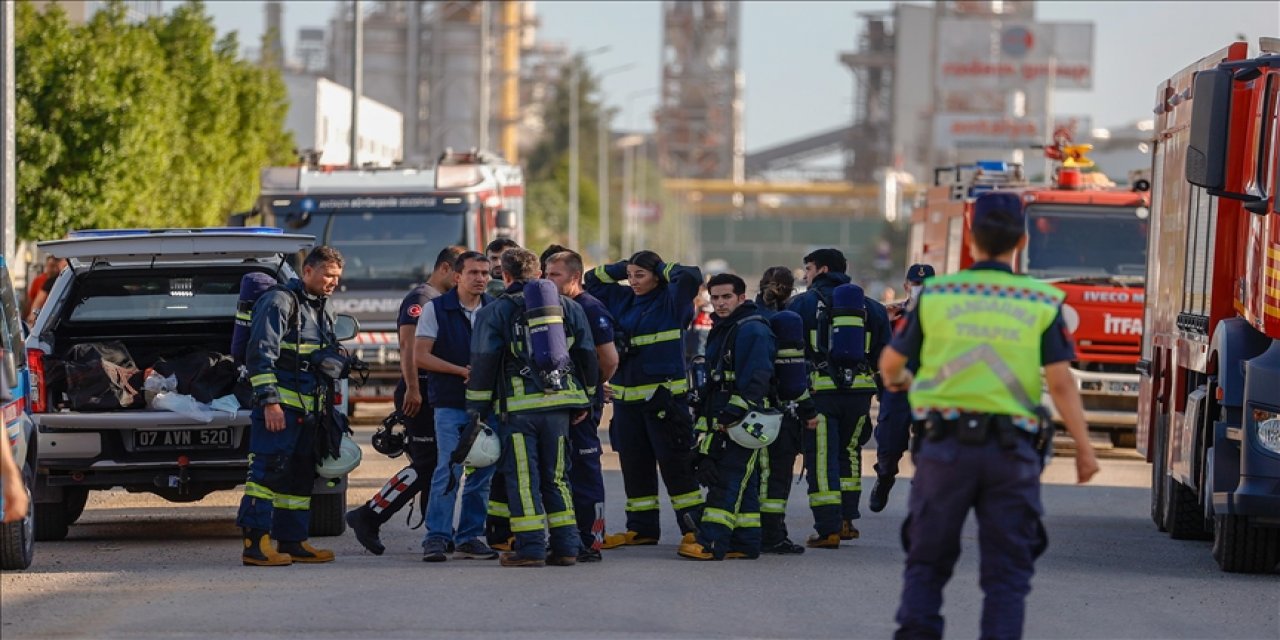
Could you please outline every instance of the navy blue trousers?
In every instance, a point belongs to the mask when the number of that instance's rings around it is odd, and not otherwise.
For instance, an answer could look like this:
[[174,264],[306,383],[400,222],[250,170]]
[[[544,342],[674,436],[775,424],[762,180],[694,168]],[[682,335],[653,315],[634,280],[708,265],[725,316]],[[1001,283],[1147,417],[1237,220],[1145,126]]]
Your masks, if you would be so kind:
[[716,466],[716,482],[709,487],[697,538],[699,542],[718,559],[723,559],[729,551],[741,552],[752,558],[759,556],[761,544],[758,450],[751,450],[735,443],[722,432],[714,432],[706,436],[704,452]]
[[284,412],[285,429],[277,432],[267,431],[262,407],[255,407],[251,413],[250,442],[250,464],[245,490],[238,512],[237,525],[243,528],[269,531],[272,538],[279,541],[294,542],[306,540],[309,536],[310,504],[315,477],[315,451],[316,425],[304,426],[302,411],[281,405]]
[[[659,470],[665,484],[682,533],[691,532],[684,518],[687,513],[696,522],[700,517],[703,501],[701,490],[693,476],[692,466],[694,439],[691,419],[658,415],[648,403],[615,403],[610,432],[612,447],[618,452],[627,500],[625,508],[627,530],[637,532],[640,536],[658,539],[661,533],[659,514]],[[687,401],[683,395],[674,398],[670,411],[688,412]]]
[[874,433],[877,443],[877,461],[874,467],[878,476],[897,476],[899,469],[899,463],[909,446],[912,417],[907,393],[884,390],[881,395],[878,415]]
[[909,513],[901,531],[906,555],[903,590],[896,620],[900,626],[895,638],[941,638],[943,634],[942,593],[961,551],[960,535],[970,509],[976,513],[979,531],[980,585],[984,593],[980,638],[1021,638],[1027,597],[1035,561],[1048,544],[1041,521],[1043,510],[1040,498],[1041,461],[1029,438],[1018,438],[1015,448],[1003,448],[993,440],[981,445],[961,445],[954,437],[936,441],[924,440],[913,457],[916,469],[909,500]]
[[861,493],[861,450],[872,434],[867,424],[872,395],[868,393],[832,393],[814,396],[815,404],[819,412],[817,430],[802,430],[802,446],[809,489],[809,503],[814,515],[815,530],[821,537],[840,532],[842,520],[860,519],[859,505]]
[[778,439],[766,448],[759,450],[758,465],[760,472],[760,500],[762,543],[766,546],[774,545],[788,538],[788,531],[785,523],[786,507],[793,481],[795,460],[801,449],[802,431],[804,427],[797,418],[788,415],[783,418],[782,427]]
[[570,410],[541,412],[510,414],[504,430],[504,449],[500,463],[505,479],[511,517],[510,526],[515,536],[514,550],[523,558],[545,559],[547,552],[546,530],[550,529],[550,543],[552,554],[577,558],[579,545],[572,497],[567,478],[570,463],[568,453],[568,432],[570,424]]
[[597,432],[603,411],[593,407],[585,420],[569,427],[569,442],[571,450],[568,478],[571,486],[578,530],[583,548],[598,549],[603,541],[605,490],[601,464],[602,444]]

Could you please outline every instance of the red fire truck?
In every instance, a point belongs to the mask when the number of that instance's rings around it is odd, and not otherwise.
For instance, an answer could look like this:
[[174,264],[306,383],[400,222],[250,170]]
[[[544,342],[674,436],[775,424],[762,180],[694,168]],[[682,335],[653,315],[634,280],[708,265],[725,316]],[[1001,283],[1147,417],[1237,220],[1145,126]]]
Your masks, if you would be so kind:
[[1157,86],[1151,229],[1140,388],[1138,447],[1152,463],[1151,515],[1159,528],[1180,539],[1213,539],[1213,556],[1225,572],[1270,572],[1280,561],[1280,202],[1274,193],[1280,182],[1280,127],[1276,118],[1280,97],[1280,39],[1262,39],[1262,54],[1251,58],[1246,42],[1237,42],[1197,62]]
[[[1134,367],[1138,359],[1142,324],[1148,208],[1147,181],[1136,180],[1132,189],[1115,188],[1101,173],[1084,173],[1079,166],[1059,166],[1052,185],[1029,185],[1019,164],[985,160],[972,165],[938,168],[924,206],[916,209],[912,217],[911,253],[913,261],[932,264],[939,273],[954,273],[973,264],[968,251],[972,205],[978,194],[993,190],[1018,192],[1025,206],[1029,245],[1015,260],[1016,269],[1053,284],[1066,293],[1063,317],[1077,344],[1078,360],[1071,365],[1084,403],[1087,421],[1093,430],[1108,432],[1116,445],[1133,446],[1138,380]],[[1092,164],[1078,156],[1068,164]],[[1044,406],[1053,407],[1046,394]]]
[[[484,152],[444,153],[435,166],[423,169],[399,168],[355,168],[316,166],[273,167],[262,170],[262,191],[257,207],[247,218],[251,224],[280,227],[290,232],[314,235],[318,244],[335,245],[347,259],[340,288],[333,297],[332,308],[360,319],[361,332],[349,346],[370,365],[370,379],[365,385],[351,387],[352,412],[358,403],[390,401],[400,374],[396,318],[401,300],[414,285],[425,281],[440,250],[452,244],[482,251],[488,242],[498,237],[509,237],[523,244],[524,179],[520,167]],[[233,222],[246,223],[243,215]]]

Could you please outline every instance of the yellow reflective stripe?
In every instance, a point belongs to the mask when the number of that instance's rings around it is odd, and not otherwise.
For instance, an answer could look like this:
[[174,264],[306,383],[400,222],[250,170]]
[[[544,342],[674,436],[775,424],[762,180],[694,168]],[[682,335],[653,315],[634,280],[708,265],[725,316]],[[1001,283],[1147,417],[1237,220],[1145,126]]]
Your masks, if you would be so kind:
[[766,513],[785,513],[786,505],[786,500],[778,499],[761,499],[761,512]]
[[281,349],[295,351],[300,354],[305,355],[311,354],[319,349],[322,346],[318,344],[302,344],[300,347],[297,343],[291,342],[283,341],[279,344]]
[[277,387],[276,390],[282,404],[292,407],[305,410],[315,406],[316,397],[312,395],[300,394],[295,391],[282,387]]
[[549,528],[554,528],[568,526],[576,526],[575,512],[571,509],[564,511],[558,512],[546,515]]
[[490,500],[487,506],[487,515],[503,518],[510,518],[510,511],[507,503]]
[[736,381],[736,373],[733,371],[723,371],[724,380],[729,382]]
[[492,398],[492,390],[474,390],[468,389],[465,394],[466,400],[469,401],[490,402]]
[[846,478],[842,478],[842,490],[847,491],[861,491],[862,486],[861,459],[859,448],[860,435],[868,419],[868,416],[860,416],[854,430],[847,449],[850,462],[851,476],[849,479],[854,486],[850,488],[845,487]]
[[865,326],[864,318],[857,316],[837,316],[832,319],[832,326],[835,327],[850,326],[861,327]]
[[703,436],[699,442],[697,447],[700,453],[705,455],[709,453],[711,444],[714,436],[710,434]]
[[636,498],[628,498],[625,507],[625,511],[631,512],[659,510],[659,498],[655,495]]
[[[828,375],[816,372],[812,372],[810,376],[811,385],[814,391],[838,390],[839,388],[832,379]],[[856,390],[875,389],[875,383],[873,378],[867,374],[858,374],[855,378],[853,384],[845,390]]]
[[673,395],[680,395],[688,392],[688,381],[684,379],[680,379],[657,383],[634,386],[613,385],[614,396],[616,400],[623,402],[636,401],[646,401],[650,399],[659,387],[667,387]]
[[662,342],[678,340],[681,338],[681,332],[678,328],[657,333],[633,336],[631,339],[631,346],[646,346]]
[[252,376],[250,378],[251,385],[256,387],[259,386],[277,383],[277,378],[274,373],[265,373]]
[[708,507],[703,511],[702,518],[702,522],[705,523],[719,524],[729,528],[733,528],[735,521],[735,515],[722,509],[712,507]]
[[310,509],[312,499],[308,496],[297,496],[277,493],[273,499],[273,507],[277,509],[290,510],[306,510]]
[[816,460],[815,464],[817,479],[816,485],[822,494],[829,488],[828,467],[828,440],[827,436],[828,430],[827,416],[820,413],[817,417],[817,424],[815,437],[816,441]]
[[560,391],[549,394],[526,395],[522,394],[513,395],[507,402],[507,410],[512,411],[517,411],[537,409],[554,408],[566,406],[581,406],[588,403],[587,393],[580,389]]
[[759,497],[762,502],[768,499],[767,497],[768,483],[771,473],[769,451],[768,446],[757,452],[758,465],[760,472],[760,478],[758,490]]
[[248,322],[251,321],[251,312],[243,311],[237,311],[234,317],[238,320],[244,321]]
[[245,495],[250,497],[259,498],[267,500],[273,500],[275,496],[274,491],[260,484],[253,482],[246,482]]
[[604,265],[594,268],[594,274],[601,283],[608,284],[616,283],[616,281],[608,274]]
[[550,316],[545,316],[529,319],[528,323],[530,327],[554,324],[563,324],[563,317],[558,315],[552,315]]
[[546,517],[540,514],[517,517],[510,518],[510,528],[513,533],[519,533],[544,530],[546,526]]
[[[566,460],[565,453],[567,449],[564,437],[557,437],[557,461],[554,473],[554,483],[559,491],[562,502],[567,510],[559,513],[565,513],[569,515],[570,523],[574,523],[574,515],[572,493],[566,481]],[[549,515],[551,528],[557,526],[554,515]]]
[[804,349],[778,349],[776,353],[776,359],[787,358],[795,358],[804,356]]
[[758,528],[761,526],[760,513],[738,513],[735,524],[735,528],[739,529],[746,528]]
[[842,477],[840,480],[840,487],[842,491],[860,491],[862,487],[861,477]]
[[670,281],[670,274],[677,264],[673,262],[666,265],[663,271],[662,275],[665,280]]
[[839,491],[821,491],[809,494],[809,507],[836,505],[841,505],[841,495]]
[[[531,479],[524,434],[515,433],[511,436],[516,462],[518,493],[522,507],[522,512],[527,516],[536,512],[531,489]],[[517,519],[513,518],[513,523]]]
[[[743,476],[739,487],[734,506],[735,513],[740,512],[743,499],[749,484],[751,474],[750,472],[756,462],[756,453],[753,452],[745,467],[747,471]],[[757,527],[758,525],[758,513],[757,515]]]
[[704,503],[700,489],[683,494],[671,496],[672,505],[674,509],[679,510],[698,506]]
[[729,405],[740,408],[746,410],[750,409],[746,401],[736,394],[731,396],[728,402]]

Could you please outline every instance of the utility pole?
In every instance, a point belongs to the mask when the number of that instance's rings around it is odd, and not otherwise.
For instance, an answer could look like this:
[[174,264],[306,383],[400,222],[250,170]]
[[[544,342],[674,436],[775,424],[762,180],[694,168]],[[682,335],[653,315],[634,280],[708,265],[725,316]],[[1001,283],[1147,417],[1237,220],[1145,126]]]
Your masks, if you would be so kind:
[[582,57],[577,57],[571,70],[570,87],[570,123],[569,142],[570,150],[568,220],[568,243],[571,250],[580,251],[579,242],[579,173],[580,169],[579,118],[579,87],[582,62]]
[[350,152],[349,165],[354,168],[359,167],[359,126],[359,105],[362,93],[363,18],[362,13],[361,0],[352,0],[353,12],[353,56],[351,95]]
[[14,67],[15,31],[13,2],[4,2],[0,10],[0,47],[4,48],[0,56],[0,123],[0,164],[0,232],[0,246],[3,250],[3,258],[9,265],[16,257],[16,218],[15,177],[16,167],[15,140],[15,71]]
[[610,221],[610,208],[611,190],[609,184],[609,155],[607,114],[602,104],[597,114],[597,135],[598,141],[597,154],[599,201],[599,235],[598,240],[601,264],[606,263],[609,253]]

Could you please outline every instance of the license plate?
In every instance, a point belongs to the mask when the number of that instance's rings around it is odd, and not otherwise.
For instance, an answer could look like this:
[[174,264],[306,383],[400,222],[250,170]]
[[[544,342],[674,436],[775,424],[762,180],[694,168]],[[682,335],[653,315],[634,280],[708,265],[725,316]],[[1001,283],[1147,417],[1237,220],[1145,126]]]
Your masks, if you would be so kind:
[[234,447],[232,427],[182,430],[138,430],[134,432],[134,444],[136,450],[179,450],[202,449],[225,449]]

